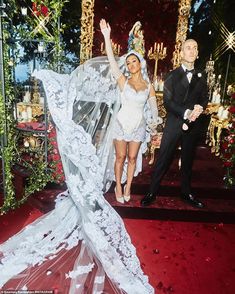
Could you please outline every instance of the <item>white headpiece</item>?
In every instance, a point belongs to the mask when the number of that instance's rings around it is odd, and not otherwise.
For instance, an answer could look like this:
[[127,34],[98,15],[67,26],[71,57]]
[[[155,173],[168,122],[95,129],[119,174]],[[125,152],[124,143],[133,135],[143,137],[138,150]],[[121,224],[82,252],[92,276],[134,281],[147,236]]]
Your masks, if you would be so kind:
[[134,55],[137,56],[140,61],[142,70],[144,68],[146,68],[146,61],[141,54],[135,51],[136,50],[132,50],[130,51],[125,55],[125,59],[127,59],[130,55]]
[[[145,80],[149,81],[149,78],[147,72],[147,66],[146,61],[143,56],[139,53],[133,50],[129,51],[125,56],[124,54],[125,60],[126,62],[126,60],[130,55],[134,55],[137,56],[140,61],[141,65],[141,71],[142,75]],[[127,67],[126,65],[126,71],[129,72],[128,68]]]

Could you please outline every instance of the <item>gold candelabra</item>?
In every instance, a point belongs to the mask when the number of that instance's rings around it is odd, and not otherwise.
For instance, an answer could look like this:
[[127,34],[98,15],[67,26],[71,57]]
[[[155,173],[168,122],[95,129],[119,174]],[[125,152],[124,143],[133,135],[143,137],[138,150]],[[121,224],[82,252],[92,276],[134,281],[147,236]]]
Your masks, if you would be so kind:
[[[121,47],[118,43],[114,43],[111,38],[111,44],[114,55],[119,56]],[[102,55],[106,55],[106,52],[105,47],[103,42],[102,41],[100,51]]]
[[207,80],[207,84],[209,92],[209,98],[210,102],[212,100],[212,96],[213,90],[215,83],[214,64],[214,61],[212,60],[212,56],[210,56],[210,60],[208,62],[207,60],[206,66]]
[[157,75],[158,60],[162,60],[167,56],[166,51],[167,48],[165,47],[163,47],[163,43],[162,42],[160,43],[162,44],[154,42],[154,47],[151,47],[148,52],[148,57],[149,59],[153,59],[155,60],[154,75],[154,80],[156,79]]

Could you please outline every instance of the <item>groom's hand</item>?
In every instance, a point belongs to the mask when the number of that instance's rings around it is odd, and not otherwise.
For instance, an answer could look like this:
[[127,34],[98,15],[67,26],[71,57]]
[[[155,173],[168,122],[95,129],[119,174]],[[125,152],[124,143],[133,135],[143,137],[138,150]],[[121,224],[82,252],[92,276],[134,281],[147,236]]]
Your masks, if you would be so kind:
[[187,109],[185,113],[186,117],[185,118],[184,117],[185,121],[182,126],[182,129],[185,131],[187,131],[191,122],[194,122],[200,115],[203,111],[203,107],[201,105],[197,104],[195,104],[193,110]]
[[203,111],[203,107],[200,105],[196,104],[195,106],[194,104],[194,108],[190,114],[188,118],[190,122],[191,121],[192,122],[196,120],[200,115]]

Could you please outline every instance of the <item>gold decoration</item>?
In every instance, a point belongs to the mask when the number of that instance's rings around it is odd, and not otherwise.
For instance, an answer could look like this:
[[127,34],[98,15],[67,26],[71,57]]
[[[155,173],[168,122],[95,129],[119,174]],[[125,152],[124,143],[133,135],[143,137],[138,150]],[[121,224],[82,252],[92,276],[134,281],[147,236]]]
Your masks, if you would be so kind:
[[[94,6],[95,0],[82,0],[82,13],[81,22],[80,53],[80,63],[82,63],[88,59],[92,57],[92,52],[93,38],[94,30],[93,26],[94,22]],[[179,9],[178,22],[176,34],[176,41],[175,50],[173,54],[173,69],[180,65],[180,53],[181,45],[186,39],[188,27],[188,18],[190,13],[191,5],[191,0],[179,0]]]
[[219,103],[211,103],[209,102],[206,108],[203,113],[207,115],[212,115],[210,114],[218,113],[218,112],[220,105]]
[[158,109],[158,113],[159,115],[163,120],[163,122],[157,126],[157,131],[158,131],[157,135],[152,137],[149,146],[149,152],[150,156],[149,165],[151,165],[154,163],[155,159],[155,150],[160,148],[161,140],[163,132],[163,130],[165,122],[166,114],[166,110],[163,103],[163,92],[157,92],[155,93],[156,97]]
[[19,118],[20,121],[22,112],[26,110],[28,106],[32,108],[32,121],[35,121],[34,117],[42,115],[44,113],[43,109],[43,105],[39,104],[37,104],[20,102],[18,103],[17,104],[17,111]]
[[85,62],[88,59],[92,57],[93,36],[94,32],[93,24],[94,22],[94,0],[82,0],[82,10],[81,23],[81,27],[80,46],[80,62],[81,64]]
[[176,41],[175,50],[173,53],[173,61],[172,59],[173,64],[173,68],[175,68],[179,66],[180,64],[180,52],[182,43],[186,40],[188,27],[188,19],[190,14],[191,4],[191,0],[180,0],[179,3],[179,12],[177,28],[176,37]]
[[164,106],[163,97],[163,92],[156,92],[155,94],[157,102],[158,110],[158,114],[163,120],[163,122],[162,123],[158,125],[157,130],[161,132],[162,132],[164,127],[166,115],[166,110]]
[[[119,56],[121,47],[118,43],[114,43],[111,38],[111,44],[113,52],[115,56]],[[104,47],[104,43],[102,41],[100,51],[102,55],[106,55],[106,51]]]
[[155,81],[157,77],[157,72],[158,60],[162,60],[167,56],[166,51],[166,47],[163,47],[163,43],[158,43],[158,45],[155,41],[154,46],[154,50],[152,46],[148,52],[148,57],[150,60],[153,59],[155,60],[154,75],[153,80]]
[[221,135],[222,129],[228,129],[229,125],[230,124],[229,119],[218,119],[220,118],[216,115],[212,115],[211,118],[210,123],[208,127],[208,137],[206,141],[211,147],[211,152],[218,156],[220,155],[220,147]]
[[160,148],[161,141],[163,133],[161,132],[159,133],[156,134],[158,135],[153,136],[151,139],[149,151],[150,153],[150,158],[149,165],[152,165],[154,163],[155,159],[155,150]]

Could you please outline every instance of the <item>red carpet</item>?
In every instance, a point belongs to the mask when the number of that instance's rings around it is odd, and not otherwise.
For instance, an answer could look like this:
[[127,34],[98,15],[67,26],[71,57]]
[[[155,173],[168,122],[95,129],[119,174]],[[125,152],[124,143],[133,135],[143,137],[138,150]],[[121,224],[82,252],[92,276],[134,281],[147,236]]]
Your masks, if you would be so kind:
[[0,216],[0,243],[4,242],[5,241],[10,237],[21,230],[23,227],[37,219],[38,217],[42,215],[42,213],[37,209],[36,209],[30,205],[26,204],[24,204],[19,208],[15,210],[11,211],[6,214],[2,216]]
[[[203,200],[207,205],[205,209],[195,209],[181,201],[179,197],[179,174],[177,157],[164,179],[160,195],[157,201],[148,207],[144,208],[140,207],[140,200],[147,191],[153,167],[148,166],[148,159],[144,160],[144,170],[134,181],[132,189],[132,199],[128,204],[118,205],[114,198],[112,189],[106,194],[106,198],[120,214],[124,219],[126,227],[137,250],[143,270],[149,278],[157,293],[196,294],[235,294],[235,192],[234,188],[225,187],[222,179],[224,172],[221,168],[221,161],[213,156],[208,148],[202,146],[198,151],[194,166],[193,189],[197,196]],[[65,186],[53,187],[48,186],[46,190],[35,194],[29,199],[28,203],[20,208],[5,215],[0,218],[0,242],[4,241],[41,215],[53,209],[55,196],[63,190]],[[45,284],[54,285],[57,290],[54,294],[67,294],[66,282],[64,278],[64,272],[68,270],[65,265],[61,265],[61,269],[55,272]],[[17,187],[19,196],[23,188],[23,177],[18,175]],[[44,286],[45,278],[41,281],[37,280],[34,284],[36,289],[41,289],[41,282]],[[104,293],[109,294],[114,293],[105,289]],[[55,278],[60,277],[59,281]],[[94,294],[89,292],[85,294]]]
[[[149,276],[150,282],[155,288],[157,293],[199,294],[231,294],[235,293],[235,225],[225,224],[213,224],[159,221],[157,220],[125,219],[125,224],[135,246],[144,272]],[[0,218],[0,242],[5,240],[18,231],[27,224],[31,222],[41,215],[40,211],[26,204],[20,208]],[[67,294],[63,290],[63,282],[58,287],[57,293]]]
[[172,222],[152,220],[140,220],[126,219],[125,222],[127,229],[137,250],[137,253],[140,258],[144,272],[149,276],[150,282],[155,288],[157,293],[197,294],[230,294],[235,293],[235,225],[231,225],[200,223]]

